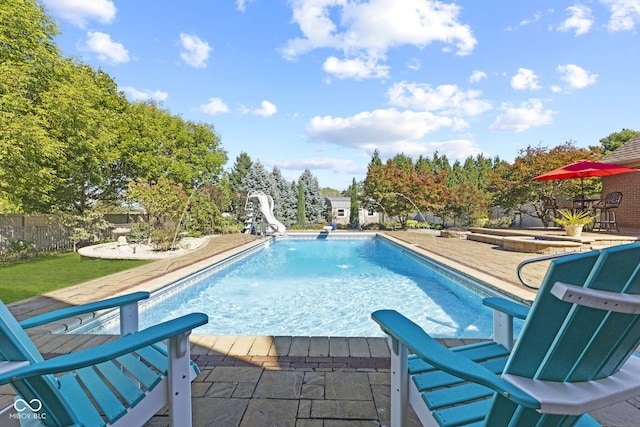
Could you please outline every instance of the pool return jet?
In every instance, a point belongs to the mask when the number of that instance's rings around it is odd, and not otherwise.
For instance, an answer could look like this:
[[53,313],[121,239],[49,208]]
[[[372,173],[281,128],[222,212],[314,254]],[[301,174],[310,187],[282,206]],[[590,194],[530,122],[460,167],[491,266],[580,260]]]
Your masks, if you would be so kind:
[[256,233],[257,229],[256,225],[258,212],[260,213],[262,218],[261,223],[261,234],[267,234],[267,229],[271,229],[271,233],[276,233],[285,234],[286,228],[283,224],[276,219],[273,213],[274,207],[274,202],[272,197],[261,192],[253,192],[248,195],[245,206],[246,216],[244,233]]

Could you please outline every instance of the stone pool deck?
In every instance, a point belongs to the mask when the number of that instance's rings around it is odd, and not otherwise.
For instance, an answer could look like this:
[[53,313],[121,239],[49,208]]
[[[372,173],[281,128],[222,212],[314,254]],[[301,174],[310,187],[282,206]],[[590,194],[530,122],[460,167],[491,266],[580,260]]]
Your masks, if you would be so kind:
[[[192,385],[194,422],[195,426],[342,426],[389,425],[389,353],[384,338],[214,336],[192,335],[192,355],[203,371]],[[256,236],[230,235],[212,238],[202,247],[181,257],[154,262],[137,268],[9,305],[10,310],[21,318],[73,304],[78,304],[137,290],[153,290],[228,254],[247,244],[260,244]],[[431,232],[393,232],[386,235],[466,273],[471,274],[523,300],[532,300],[536,293],[519,284],[515,275],[516,264],[531,258],[531,254],[505,251],[498,247],[475,241],[441,238]],[[38,330],[31,332],[35,342],[47,358],[99,344],[113,338],[106,336],[50,334],[51,330]],[[636,426],[640,417],[640,397],[594,412],[593,416],[605,426]],[[530,283],[540,283],[546,269],[546,263],[537,263],[527,267],[523,274]],[[0,404],[10,405],[13,392],[9,387],[3,385],[0,389]],[[147,424],[151,426],[168,425],[166,413],[160,413]],[[76,319],[54,326],[57,331],[87,319]],[[447,345],[458,345],[460,340],[442,340]],[[411,425],[419,425],[413,417]]]

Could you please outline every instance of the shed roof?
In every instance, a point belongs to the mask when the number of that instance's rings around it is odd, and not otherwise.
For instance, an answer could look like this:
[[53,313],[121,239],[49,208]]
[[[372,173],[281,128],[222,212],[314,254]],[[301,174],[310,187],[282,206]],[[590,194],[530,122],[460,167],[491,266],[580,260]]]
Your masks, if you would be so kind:
[[640,133],[602,159],[603,162],[623,165],[640,164]]
[[349,197],[326,197],[326,204],[330,206],[333,209],[338,209],[336,208],[343,209],[350,208],[351,200]]

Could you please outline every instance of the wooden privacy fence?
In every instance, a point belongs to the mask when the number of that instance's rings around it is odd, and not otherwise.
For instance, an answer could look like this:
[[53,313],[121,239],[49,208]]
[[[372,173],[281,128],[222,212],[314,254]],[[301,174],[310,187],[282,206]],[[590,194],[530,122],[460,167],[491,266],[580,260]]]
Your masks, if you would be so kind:
[[0,227],[0,256],[4,252],[12,249],[12,243],[19,242],[23,242],[35,252],[47,252],[52,251],[65,250],[73,247],[73,243],[70,238],[68,232],[60,227],[55,225],[45,225],[43,226],[34,226],[18,227],[6,226]]
[[[6,251],[16,250],[16,244],[22,242],[32,252],[45,252],[65,250],[73,248],[73,243],[67,230],[55,223],[55,216],[49,215],[11,214],[0,214],[0,259]],[[112,227],[104,232],[99,238],[101,239],[111,236],[113,228],[127,226],[135,222],[140,222],[145,219],[142,214],[134,213],[126,213],[122,214],[104,214],[105,219],[111,223]]]
[[51,222],[52,217],[47,215],[9,214],[0,215],[0,256],[10,252],[19,250],[25,252],[25,255],[30,252],[43,252],[63,250],[73,247],[73,244],[69,237],[68,232],[63,228]]

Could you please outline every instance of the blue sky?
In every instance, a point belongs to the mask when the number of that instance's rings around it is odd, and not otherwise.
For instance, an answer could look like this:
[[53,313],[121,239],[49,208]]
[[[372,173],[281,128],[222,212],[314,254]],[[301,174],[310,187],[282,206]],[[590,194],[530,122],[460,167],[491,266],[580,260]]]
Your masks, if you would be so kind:
[[414,158],[444,153],[452,161],[480,154],[512,161],[520,149],[532,144],[551,147],[572,139],[580,147],[599,145],[599,139],[625,128],[640,130],[638,115],[640,43],[640,0],[590,0],[577,1],[513,0],[438,2],[427,0],[184,0],[178,1],[72,0],[42,0],[63,31],[57,40],[64,53],[109,73],[130,100],[154,99],[182,118],[213,124],[229,157],[228,168],[242,150],[270,170],[276,164],[287,179],[294,180],[308,167],[323,186],[345,189],[353,179],[362,180],[374,149],[378,149],[383,160],[402,152]]

